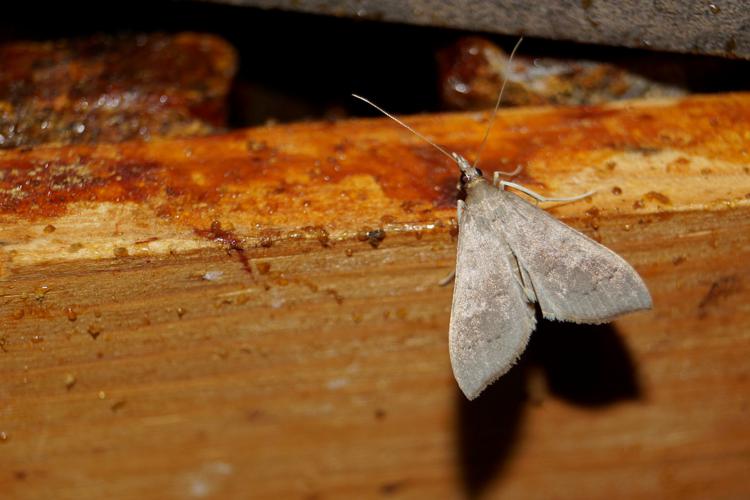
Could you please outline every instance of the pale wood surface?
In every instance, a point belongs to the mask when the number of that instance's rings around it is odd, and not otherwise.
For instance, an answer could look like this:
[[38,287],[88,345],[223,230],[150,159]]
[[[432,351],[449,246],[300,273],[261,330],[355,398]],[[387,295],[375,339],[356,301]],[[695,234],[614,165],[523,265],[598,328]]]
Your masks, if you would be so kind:
[[[563,196],[598,189],[587,201],[549,207],[552,213],[619,252],[639,270],[653,293],[655,308],[599,328],[543,322],[521,364],[472,405],[464,401],[451,377],[446,344],[451,288],[436,284],[452,269],[455,249],[455,165],[389,121],[369,120],[270,127],[205,138],[0,152],[0,491],[9,498],[356,498],[368,497],[451,498],[484,495],[491,498],[744,498],[750,495],[750,288],[750,94],[736,94],[671,101],[631,102],[603,108],[523,109],[501,112],[483,160],[484,169],[526,167],[518,181],[534,189]],[[451,150],[471,155],[484,130],[485,114],[414,116],[409,122]]]

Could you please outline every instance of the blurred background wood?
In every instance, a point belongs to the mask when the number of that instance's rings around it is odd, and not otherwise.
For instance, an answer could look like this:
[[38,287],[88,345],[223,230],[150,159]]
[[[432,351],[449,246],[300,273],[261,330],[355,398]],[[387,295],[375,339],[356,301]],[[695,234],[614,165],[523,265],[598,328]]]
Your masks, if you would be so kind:
[[322,0],[210,0],[215,2],[275,9],[282,9],[393,22],[447,27],[518,36],[522,34],[542,38],[671,51],[722,55],[732,57],[750,58],[750,33],[747,29],[750,18],[745,3],[740,0],[725,0],[721,2],[682,2],[678,0],[661,0],[657,2],[620,2],[613,0],[556,0],[536,3],[520,2],[512,0],[486,0],[479,3],[468,0],[412,0],[405,2],[394,0],[345,0],[334,2]]
[[100,35],[70,40],[8,43],[0,46],[0,148],[13,148],[54,142],[62,144],[112,142],[137,139],[146,140],[152,136],[173,137],[203,135],[223,130],[226,126],[227,96],[236,68],[236,53],[229,44],[216,36],[188,33],[172,35],[155,33],[149,34],[110,36]]
[[[750,168],[750,94],[725,94],[575,108],[518,108],[500,113],[482,161],[485,171],[525,167],[517,181],[543,193],[565,196],[596,188],[589,200],[548,207],[551,213],[617,251],[639,270],[653,293],[655,308],[598,328],[543,322],[521,364],[471,405],[457,391],[450,372],[446,342],[451,289],[436,284],[452,269],[455,249],[455,165],[385,118],[261,127],[217,136],[92,145],[44,146],[0,152],[0,486],[9,497],[127,498],[254,497],[356,498],[373,496],[438,497],[487,496],[582,498],[741,498],[748,495],[750,374]],[[471,158],[486,127],[486,113],[413,116],[408,122],[449,149]]]

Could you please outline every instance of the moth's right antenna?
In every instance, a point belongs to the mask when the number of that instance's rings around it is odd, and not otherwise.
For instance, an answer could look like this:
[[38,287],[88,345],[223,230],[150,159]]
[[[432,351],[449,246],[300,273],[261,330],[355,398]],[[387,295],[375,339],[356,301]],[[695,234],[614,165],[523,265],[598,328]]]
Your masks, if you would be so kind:
[[510,65],[518,48],[523,40],[523,37],[520,37],[513,49],[508,60],[508,67],[493,111],[483,139],[477,151],[473,167],[476,168],[479,162],[480,157],[488,139],[490,131],[494,123],[501,101],[505,88],[509,78],[510,70]]
[[411,132],[421,139],[434,147],[442,153],[450,158],[452,161],[457,162],[456,158],[452,154],[423,135],[402,121],[369,100],[356,94],[350,94],[354,97],[368,104]]

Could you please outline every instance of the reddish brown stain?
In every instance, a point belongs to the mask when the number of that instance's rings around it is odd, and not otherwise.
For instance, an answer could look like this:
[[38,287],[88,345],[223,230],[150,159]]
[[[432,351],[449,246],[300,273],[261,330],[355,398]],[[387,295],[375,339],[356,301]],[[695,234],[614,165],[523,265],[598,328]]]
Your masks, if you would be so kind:
[[[371,178],[382,189],[385,199],[401,207],[413,219],[434,218],[424,207],[454,208],[459,170],[451,160],[385,119],[260,128],[249,131],[185,140],[93,146],[39,147],[32,150],[8,150],[0,153],[0,214],[25,219],[63,215],[71,202],[134,202],[151,206],[159,216],[191,228],[208,238],[210,221],[234,211],[297,218],[300,209],[289,200],[307,200],[304,207],[343,203],[368,208],[371,194],[357,191],[344,201],[323,198],[323,191],[357,175]],[[743,143],[733,143],[715,132],[723,127],[750,127],[750,99],[728,96],[717,98],[689,98],[671,106],[642,108],[602,107],[562,108],[521,113],[506,112],[499,115],[479,165],[490,179],[493,170],[507,171],[540,160],[561,170],[606,163],[611,154],[624,151],[647,152],[674,148],[689,155],[696,147],[718,159],[741,161]],[[439,144],[472,160],[487,122],[466,114],[445,117],[410,117],[409,123]],[[227,244],[238,256],[241,241],[224,229],[210,238]],[[538,189],[541,184],[524,170],[515,180]],[[384,214],[373,214],[373,222]]]
[[58,216],[65,212],[68,203],[92,201],[125,202],[143,202],[156,193],[159,188],[162,167],[155,162],[126,160],[114,163],[91,158],[87,156],[76,156],[69,158],[57,158],[49,161],[34,159],[4,162],[4,158],[0,155],[0,213],[24,216],[29,218]]
[[249,274],[254,275],[248,258],[245,252],[242,241],[238,236],[230,231],[221,228],[221,224],[216,220],[211,223],[210,229],[206,230],[202,229],[195,229],[196,234],[207,239],[221,243],[226,247],[228,252],[234,251],[242,265],[243,269]]

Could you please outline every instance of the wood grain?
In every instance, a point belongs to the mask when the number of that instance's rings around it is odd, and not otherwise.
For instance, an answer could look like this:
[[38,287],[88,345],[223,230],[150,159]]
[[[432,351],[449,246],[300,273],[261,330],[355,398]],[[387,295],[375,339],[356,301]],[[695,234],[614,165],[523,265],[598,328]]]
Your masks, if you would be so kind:
[[[543,193],[566,196],[597,189],[588,200],[548,207],[551,213],[617,251],[639,270],[652,292],[655,308],[598,328],[543,322],[521,363],[477,401],[469,405],[455,388],[448,361],[447,334],[451,289],[437,284],[454,266],[456,166],[389,121],[376,119],[257,128],[219,136],[91,146],[43,147],[0,152],[0,488],[10,498],[166,498],[354,498],[388,496],[412,498],[500,497],[507,498],[742,498],[750,495],[750,428],[747,424],[750,382],[750,94],[727,94],[586,108],[521,108],[500,113],[482,162],[485,171],[525,167],[517,181]],[[484,113],[410,117],[409,123],[447,147],[471,158],[487,122]]]

